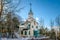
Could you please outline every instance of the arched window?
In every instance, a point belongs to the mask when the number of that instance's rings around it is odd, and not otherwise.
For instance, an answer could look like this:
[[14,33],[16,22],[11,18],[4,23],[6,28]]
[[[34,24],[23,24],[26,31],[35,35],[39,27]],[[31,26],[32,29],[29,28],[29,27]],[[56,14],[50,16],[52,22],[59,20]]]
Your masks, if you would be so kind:
[[30,23],[29,23],[27,28],[30,29]]
[[35,27],[38,28],[38,26]]
[[32,27],[33,29],[33,26]]

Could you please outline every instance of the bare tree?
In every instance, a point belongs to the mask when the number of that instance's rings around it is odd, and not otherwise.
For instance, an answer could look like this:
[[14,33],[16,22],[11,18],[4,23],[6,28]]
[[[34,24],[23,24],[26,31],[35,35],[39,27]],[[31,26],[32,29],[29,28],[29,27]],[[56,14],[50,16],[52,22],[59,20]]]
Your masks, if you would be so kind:
[[54,26],[54,22],[51,18],[50,23],[51,30]]
[[42,17],[39,22],[40,28],[40,32],[38,32],[42,35],[45,35],[44,31],[45,33],[44,23],[44,19]]
[[40,27],[44,27],[44,19],[42,17],[39,22],[40,26]]
[[60,27],[60,15],[56,17],[55,22],[56,20],[56,25]]
[[[4,30],[7,32],[11,32],[14,31],[14,27],[17,25],[19,25],[19,23],[20,23],[18,18],[17,17],[13,17],[12,13],[13,14],[14,12],[14,15],[16,11],[17,12],[21,10],[22,8],[17,9],[20,4],[21,0],[0,0],[0,28]],[[4,27],[5,27],[5,28],[4,29]],[[7,30],[5,30],[5,29],[6,29]],[[6,35],[6,34],[5,33],[5,35]]]

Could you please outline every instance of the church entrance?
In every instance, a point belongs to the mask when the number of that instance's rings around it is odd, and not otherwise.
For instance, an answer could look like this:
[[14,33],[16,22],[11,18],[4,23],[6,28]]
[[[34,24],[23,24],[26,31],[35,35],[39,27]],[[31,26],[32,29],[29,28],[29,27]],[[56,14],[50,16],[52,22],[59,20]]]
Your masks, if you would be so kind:
[[38,37],[38,33],[39,35],[38,30],[34,30],[33,33],[34,31],[34,37]]

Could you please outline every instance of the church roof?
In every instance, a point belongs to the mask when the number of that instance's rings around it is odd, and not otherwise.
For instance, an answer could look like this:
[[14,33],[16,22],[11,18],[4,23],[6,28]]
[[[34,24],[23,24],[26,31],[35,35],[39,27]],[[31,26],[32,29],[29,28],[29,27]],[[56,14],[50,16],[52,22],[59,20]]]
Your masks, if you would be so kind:
[[25,23],[25,24],[32,23],[30,21],[26,20]]

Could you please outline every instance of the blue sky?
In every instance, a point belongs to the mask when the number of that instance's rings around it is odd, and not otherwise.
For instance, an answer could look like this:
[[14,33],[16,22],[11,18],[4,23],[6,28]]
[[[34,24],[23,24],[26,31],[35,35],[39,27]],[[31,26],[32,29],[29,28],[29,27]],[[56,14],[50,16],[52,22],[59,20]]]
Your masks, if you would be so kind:
[[49,26],[50,25],[50,21],[51,19],[55,21],[56,16],[60,15],[60,0],[21,0],[20,6],[18,7],[24,7],[24,9],[22,9],[22,10],[18,12],[18,15],[25,19],[27,19],[30,8],[29,2],[30,3],[31,1],[32,5],[32,10],[34,14],[34,18],[41,19],[39,18],[43,18],[45,23],[45,26]]

